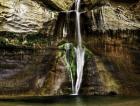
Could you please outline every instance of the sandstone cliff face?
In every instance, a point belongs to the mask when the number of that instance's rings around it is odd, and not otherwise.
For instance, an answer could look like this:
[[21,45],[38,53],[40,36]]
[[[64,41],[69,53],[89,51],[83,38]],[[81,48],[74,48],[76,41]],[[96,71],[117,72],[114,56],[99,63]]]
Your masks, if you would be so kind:
[[139,22],[140,20],[140,1],[136,3],[131,7],[131,9],[135,15],[136,18]]
[[36,3],[30,0],[18,1],[20,0],[1,0],[0,3],[0,31],[18,32],[20,33],[25,32],[38,32],[40,28],[42,28],[44,22],[46,22],[55,19],[57,14],[55,12],[51,12],[53,11],[41,7]]
[[[20,47],[25,47],[31,46],[30,50],[36,47],[40,49],[49,47],[53,47],[53,49],[49,49],[42,51],[38,53],[37,51],[27,53],[21,50],[15,53],[11,52],[10,53],[6,50],[0,52],[1,56],[0,57],[0,83],[1,81],[0,94],[3,95],[13,95],[18,96],[22,94],[26,96],[35,95],[49,96],[60,95],[66,95],[71,93],[71,80],[65,62],[63,49],[58,49],[58,45],[63,44],[66,42],[70,42],[76,45],[75,34],[75,21],[74,0],[25,0],[21,1],[17,0],[7,0],[3,1],[1,0],[0,11],[0,32],[0,46],[4,44],[4,46],[11,48],[11,44],[15,46],[16,44],[16,49]],[[137,0],[130,2],[130,0],[126,6],[126,1],[122,0],[82,0],[81,7],[81,29],[84,41],[84,45],[91,51],[93,52],[93,57],[88,59],[85,64],[84,71],[83,82],[81,87],[80,94],[87,95],[104,95],[111,94],[134,95],[139,95],[140,82],[139,73],[139,61],[135,61],[140,57],[139,52],[140,48],[138,42],[140,41],[139,34],[140,27],[139,16],[139,3],[136,2]],[[134,5],[134,10],[129,8]],[[8,33],[6,32],[14,32],[14,34]],[[11,86],[10,83],[14,83]],[[134,91],[132,93],[128,91]],[[32,33],[30,36],[29,32]],[[135,12],[137,13],[135,16]]]
[[69,10],[71,7],[74,1],[75,0],[48,0],[50,1],[46,0],[33,0],[31,1],[35,1],[42,5],[42,6],[51,8],[52,9],[56,11],[60,11]]
[[[90,35],[89,36],[93,35],[93,37],[96,33],[95,32],[107,33],[111,33],[115,34],[118,32],[124,32],[126,33],[131,32],[135,32],[139,31],[140,27],[140,24],[135,17],[133,13],[133,12],[122,6],[113,6],[115,5],[109,2],[97,2],[93,4],[91,3],[89,4],[93,6],[89,8],[86,3],[81,4],[82,8],[81,13],[81,23],[82,33],[86,35],[86,36]],[[55,32],[55,35],[63,37],[62,36],[64,35],[64,30],[62,29],[66,29],[68,37],[70,36],[74,36],[75,28],[75,12],[73,11],[69,11],[71,12],[64,11],[66,12],[60,12],[58,18],[56,25],[57,29]],[[63,19],[60,17],[64,17]]]
[[[40,30],[38,29],[44,28],[42,23],[46,23],[57,19],[57,15],[60,12],[56,12],[52,9],[47,9],[50,7],[59,7],[61,11],[64,11],[72,9],[72,8],[74,1],[70,0],[66,1],[61,0],[59,1],[55,0],[51,0],[48,2],[42,1],[37,0],[37,3],[33,1],[29,0],[21,1],[16,0],[14,0],[9,1],[1,1],[0,10],[0,22],[1,26],[0,30],[3,31],[22,32],[36,32]],[[136,18],[135,17],[139,18],[139,6],[137,2],[134,11],[138,14],[134,15],[133,12],[124,8],[122,4],[119,5],[121,6],[114,5],[114,1],[112,0],[110,5],[110,1],[102,0],[98,1],[94,0],[83,0],[81,5],[82,7],[82,11],[84,11],[85,12],[81,14],[85,14],[88,19],[89,17],[89,24],[93,24],[90,26],[92,31],[93,30],[99,30],[103,29],[106,30],[111,29],[116,30],[118,29],[123,30],[127,29],[134,30],[139,28],[140,27],[139,23],[136,22]],[[39,5],[38,2],[44,5],[48,8],[44,7],[43,9],[42,5]],[[54,25],[55,27],[55,23],[51,23]]]
[[[100,29],[107,30],[111,29],[112,30],[135,30],[140,28],[140,24],[135,22],[131,16],[132,15],[130,12],[128,16],[127,12],[128,13],[126,10],[123,10],[118,7],[119,8],[114,8],[111,6],[103,6],[103,7],[95,9],[94,8],[92,14],[93,22],[95,22],[97,23],[93,24],[93,28],[95,26],[96,28],[100,30]],[[97,18],[98,16],[98,14],[100,14],[99,19]],[[98,22],[99,24],[99,25],[97,24]],[[101,27],[103,28],[100,28]]]

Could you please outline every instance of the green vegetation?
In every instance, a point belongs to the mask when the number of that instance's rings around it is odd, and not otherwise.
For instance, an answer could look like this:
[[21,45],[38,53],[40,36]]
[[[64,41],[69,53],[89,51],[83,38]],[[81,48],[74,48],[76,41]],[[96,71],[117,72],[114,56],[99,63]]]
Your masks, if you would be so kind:
[[[74,45],[71,43],[65,43],[61,45],[60,44],[59,48],[64,50],[61,52],[60,52],[59,56],[63,56],[63,57],[65,61],[65,63],[69,71],[72,73],[73,79],[76,79],[76,67],[77,69],[76,62],[75,49]],[[67,47],[68,46],[70,47]]]
[[27,34],[28,35],[24,34],[8,33],[3,33],[5,34],[1,34],[0,37],[0,47],[12,47],[10,46],[14,47],[18,47],[23,48],[23,47],[27,48],[25,47],[36,48],[45,48],[50,44],[49,40],[50,42],[50,38],[47,38],[46,36],[39,33],[35,33]]
[[[64,60],[68,70],[71,72],[74,80],[76,79],[76,71],[77,67],[76,62],[75,47],[76,48],[74,44],[72,43],[63,43],[62,45],[62,42],[60,46],[59,44],[59,48],[63,50],[62,52],[59,52],[58,56],[61,57],[63,57]],[[93,53],[84,46],[85,52],[85,61],[89,60],[87,59],[93,58]]]

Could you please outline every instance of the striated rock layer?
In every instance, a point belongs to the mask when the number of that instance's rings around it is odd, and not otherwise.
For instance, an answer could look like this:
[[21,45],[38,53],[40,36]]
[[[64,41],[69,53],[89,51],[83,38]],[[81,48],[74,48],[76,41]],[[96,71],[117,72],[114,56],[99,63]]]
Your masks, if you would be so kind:
[[17,0],[1,0],[0,3],[0,31],[19,32],[17,33],[28,32],[37,32],[43,27],[43,23],[47,22],[56,18],[57,13],[54,12],[48,9],[47,9],[40,7],[40,5],[30,0],[25,0],[21,1]]
[[74,1],[75,0],[33,0],[31,1],[35,1],[42,5],[42,6],[51,8],[52,9],[56,11],[60,11],[69,10],[71,7]]

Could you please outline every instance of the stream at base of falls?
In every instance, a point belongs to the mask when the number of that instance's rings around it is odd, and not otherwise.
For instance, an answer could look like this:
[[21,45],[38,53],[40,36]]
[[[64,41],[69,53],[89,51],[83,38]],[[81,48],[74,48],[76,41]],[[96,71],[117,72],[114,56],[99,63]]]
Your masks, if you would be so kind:
[[121,97],[117,96],[113,97],[109,96],[111,97],[105,97],[101,96],[103,97],[97,96],[97,97],[95,96],[91,97],[93,96],[85,97],[78,97],[74,96],[76,97],[42,97],[47,99],[41,99],[39,96],[38,100],[40,101],[36,103],[32,102],[34,101],[38,98],[32,97],[34,98],[31,100],[31,99],[26,102],[26,99],[23,103],[22,101],[18,102],[2,102],[1,100],[0,105],[1,106],[140,106],[140,98],[138,97]]

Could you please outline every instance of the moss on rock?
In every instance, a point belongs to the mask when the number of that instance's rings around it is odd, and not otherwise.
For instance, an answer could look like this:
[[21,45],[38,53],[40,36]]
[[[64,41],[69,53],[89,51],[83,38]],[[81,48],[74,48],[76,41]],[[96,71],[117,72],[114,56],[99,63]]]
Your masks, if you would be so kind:
[[38,48],[42,49],[47,47],[48,46],[50,41],[49,42],[49,37],[45,37],[47,36],[41,34],[41,33],[21,34],[13,33],[9,32],[11,33],[7,33],[3,35],[0,35],[0,47],[8,47],[23,48]]

